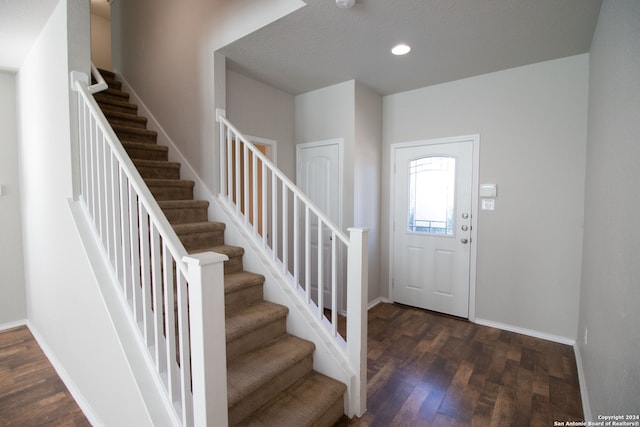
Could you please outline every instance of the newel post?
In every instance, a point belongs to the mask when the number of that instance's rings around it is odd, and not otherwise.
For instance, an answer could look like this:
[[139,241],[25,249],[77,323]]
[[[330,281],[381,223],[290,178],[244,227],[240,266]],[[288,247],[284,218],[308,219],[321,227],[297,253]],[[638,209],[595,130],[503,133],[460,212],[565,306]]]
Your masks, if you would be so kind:
[[349,387],[349,401],[348,416],[362,416],[366,410],[367,368],[367,334],[368,282],[368,228],[349,228],[350,236],[350,242],[348,250],[347,285],[347,351],[350,364],[356,374]]
[[227,255],[209,252],[184,257],[183,260],[188,266],[190,328],[194,422],[194,426],[228,426],[227,397],[225,320],[224,293],[224,261],[228,260]]

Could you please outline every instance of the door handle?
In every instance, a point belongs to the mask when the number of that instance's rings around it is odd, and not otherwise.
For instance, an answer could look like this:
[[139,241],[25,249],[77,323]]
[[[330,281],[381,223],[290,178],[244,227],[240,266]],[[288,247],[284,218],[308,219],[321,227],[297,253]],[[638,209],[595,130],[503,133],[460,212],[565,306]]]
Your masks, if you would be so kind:
[[461,243],[466,244],[470,241],[466,238],[462,238],[461,241]]

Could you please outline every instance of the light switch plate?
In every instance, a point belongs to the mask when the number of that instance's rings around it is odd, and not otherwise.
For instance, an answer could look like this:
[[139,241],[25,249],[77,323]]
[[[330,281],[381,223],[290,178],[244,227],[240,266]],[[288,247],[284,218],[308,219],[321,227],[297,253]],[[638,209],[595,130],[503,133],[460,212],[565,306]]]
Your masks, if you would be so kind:
[[481,209],[483,210],[487,210],[491,211],[495,210],[495,199],[491,198],[483,198],[481,204]]
[[497,197],[497,185],[495,184],[481,184],[480,189],[480,197]]

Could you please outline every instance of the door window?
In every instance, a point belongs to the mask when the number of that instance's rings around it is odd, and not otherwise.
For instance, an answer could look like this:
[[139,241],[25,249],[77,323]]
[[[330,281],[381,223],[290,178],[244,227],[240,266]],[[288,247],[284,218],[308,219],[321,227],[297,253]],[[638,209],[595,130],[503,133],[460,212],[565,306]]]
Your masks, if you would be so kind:
[[454,157],[430,156],[409,161],[408,169],[409,181],[408,231],[419,233],[453,236],[454,226],[454,212],[455,178],[456,159]]

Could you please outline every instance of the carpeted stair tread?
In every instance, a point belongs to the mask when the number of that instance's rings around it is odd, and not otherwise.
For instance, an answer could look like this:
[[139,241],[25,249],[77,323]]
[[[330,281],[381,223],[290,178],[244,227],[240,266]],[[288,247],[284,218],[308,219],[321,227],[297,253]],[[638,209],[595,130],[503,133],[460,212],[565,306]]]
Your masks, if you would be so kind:
[[[331,426],[342,416],[343,406],[343,396],[346,390],[346,386],[338,381],[313,371],[295,384],[285,390],[238,425],[248,427],[269,427],[292,426],[301,427],[324,426]],[[337,411],[333,410],[332,406],[337,406]]]
[[180,200],[158,201],[159,206],[163,211],[171,224],[189,223],[207,221],[208,219],[208,212],[209,202],[204,200],[191,200]]
[[289,335],[284,336],[271,342],[228,363],[227,371],[228,397],[228,407],[232,407],[243,399],[252,395],[262,387],[280,376],[291,366],[311,355],[315,349],[315,345],[311,342]]
[[113,98],[115,100],[121,101],[128,102],[130,94],[119,89],[108,87],[107,89],[99,93],[104,96]]
[[266,301],[262,301],[243,308],[232,313],[227,313],[225,325],[226,340],[229,342],[261,326],[283,318],[288,314],[288,307]]
[[119,137],[123,140],[135,142],[142,142],[155,143],[157,139],[157,132],[152,130],[144,129],[138,127],[134,127],[117,124],[112,124],[113,129]]
[[147,123],[147,119],[144,117],[124,112],[116,111],[111,111],[107,110],[104,113],[108,120],[111,124],[122,125],[133,127],[146,128]]
[[177,234],[197,233],[201,232],[212,231],[224,231],[226,227],[224,223],[218,222],[209,221],[205,222],[194,223],[184,224],[177,224],[173,226],[173,227]]
[[99,93],[93,95],[100,106],[102,110],[126,112],[132,114],[136,114],[137,112],[138,106],[129,102],[115,100],[109,97],[104,96]]
[[151,178],[162,178],[179,179],[180,175],[180,168],[181,164],[177,162],[162,161],[154,160],[132,159],[132,161],[144,179]]
[[[233,313],[264,300],[263,295],[263,288],[265,277],[261,275],[245,271],[241,268],[232,272],[228,272],[227,264],[225,266],[224,284],[225,296],[225,311],[229,316]],[[242,346],[239,344],[234,346],[234,350],[241,351]],[[229,352],[226,354],[230,358],[234,355]],[[272,329],[276,329],[275,325]]]
[[130,141],[120,141],[129,155],[131,159],[145,160],[168,161],[168,152],[169,150],[167,146],[142,142]]
[[108,78],[112,80],[115,80],[116,76],[116,74],[112,71],[101,68],[97,68],[100,73],[105,80]]
[[204,248],[200,248],[190,253],[191,254],[199,253],[204,252],[210,252],[208,251],[219,253],[226,255],[230,258],[244,255],[244,248],[238,246],[224,245],[219,245],[217,246],[213,246]]
[[164,209],[172,209],[194,207],[203,207],[208,208],[209,202],[205,200],[172,200],[168,201],[158,201],[159,206]]
[[195,182],[191,180],[169,179],[144,179],[147,185],[156,199],[157,200],[177,200],[192,199]]
[[263,275],[245,271],[240,272],[225,274],[224,279],[225,291],[225,295],[232,293],[241,291],[250,287],[263,284],[265,279]]
[[205,248],[224,244],[224,236],[225,224],[223,223],[206,221],[208,222],[204,222],[177,224],[173,224],[174,230],[182,242],[186,250],[190,253],[201,252],[200,248]]

